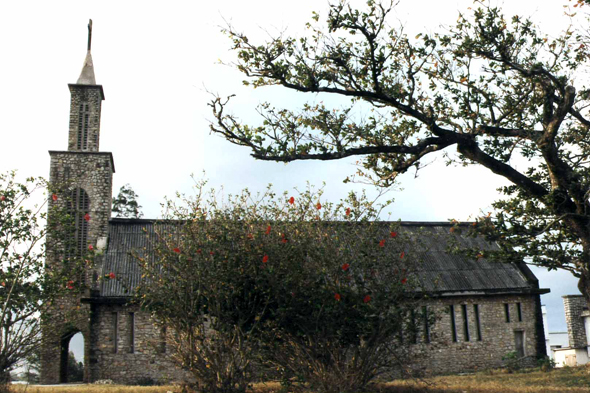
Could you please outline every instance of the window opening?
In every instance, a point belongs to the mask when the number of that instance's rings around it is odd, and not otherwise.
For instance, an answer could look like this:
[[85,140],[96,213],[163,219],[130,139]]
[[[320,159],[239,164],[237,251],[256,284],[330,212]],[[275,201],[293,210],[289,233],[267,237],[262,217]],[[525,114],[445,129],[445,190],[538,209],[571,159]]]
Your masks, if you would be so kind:
[[521,322],[522,322],[522,310],[521,303],[517,303],[517,309],[518,321]]
[[118,312],[114,312],[112,313],[113,325],[113,342],[114,344],[113,349],[113,353],[117,353],[118,352],[118,348],[119,328],[119,324],[118,322],[119,316]]
[[506,323],[510,323],[510,311],[509,304],[507,303],[504,304],[505,315],[505,319]]
[[450,312],[451,326],[452,340],[453,342],[457,342],[457,332],[455,318],[455,310],[454,305],[450,305]]
[[463,303],[462,308],[463,328],[464,337],[464,341],[470,341],[469,327],[468,318],[468,314],[467,305]]
[[423,315],[424,333],[424,342],[426,343],[430,343],[430,334],[429,317],[428,310],[427,306],[423,306],[422,311]]
[[478,304],[474,304],[474,312],[476,324],[476,329],[477,341],[482,341],[482,335],[481,326],[480,313]]
[[88,233],[89,227],[86,215],[90,213],[90,200],[87,193],[81,188],[77,188],[71,191],[70,198],[68,202],[68,214],[73,218],[71,231],[72,235],[71,240],[73,243],[68,244],[66,249],[67,257],[78,256],[83,255],[86,251],[88,244]]
[[135,313],[129,313],[129,353],[134,353],[135,351],[134,343],[135,335]]
[[77,150],[87,150],[88,148],[89,117],[90,113],[88,103],[81,103],[79,107],[78,125],[77,146]]

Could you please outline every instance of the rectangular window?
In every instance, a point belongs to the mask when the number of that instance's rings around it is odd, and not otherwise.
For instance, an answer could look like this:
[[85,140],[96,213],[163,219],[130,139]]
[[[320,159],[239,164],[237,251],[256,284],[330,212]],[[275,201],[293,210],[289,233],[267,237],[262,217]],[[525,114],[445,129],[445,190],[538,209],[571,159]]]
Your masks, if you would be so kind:
[[163,354],[167,353],[166,352],[166,342],[167,330],[166,326],[162,326],[160,334],[161,334],[161,343],[160,352]]
[[89,117],[90,112],[88,103],[81,103],[79,107],[78,122],[77,147],[78,150],[87,150],[88,148]]
[[521,303],[517,303],[517,309],[518,321],[521,322],[522,322],[522,312]]
[[478,304],[474,304],[474,313],[476,325],[477,342],[478,341],[482,341],[482,336],[481,325],[479,308]]
[[410,315],[410,341],[413,345],[418,343],[418,327],[416,321],[416,314],[414,309],[412,309]]
[[455,318],[455,310],[454,305],[450,305],[450,318],[451,326],[452,340],[453,342],[457,342],[457,332]]
[[118,312],[113,312],[112,315],[113,333],[113,337],[112,337],[114,345],[113,346],[113,353],[117,353],[118,351],[118,342],[119,332],[118,330],[119,326],[118,319],[119,317]]
[[462,307],[462,315],[463,325],[464,341],[470,341],[468,317],[467,305],[463,304]]
[[422,311],[423,316],[424,336],[423,338],[425,343],[430,343],[430,334],[429,317],[428,310],[427,306],[423,306]]
[[135,337],[135,313],[129,313],[129,353],[134,353],[135,351],[134,343]]
[[505,303],[504,305],[505,315],[505,319],[506,323],[510,323],[510,308],[508,303]]

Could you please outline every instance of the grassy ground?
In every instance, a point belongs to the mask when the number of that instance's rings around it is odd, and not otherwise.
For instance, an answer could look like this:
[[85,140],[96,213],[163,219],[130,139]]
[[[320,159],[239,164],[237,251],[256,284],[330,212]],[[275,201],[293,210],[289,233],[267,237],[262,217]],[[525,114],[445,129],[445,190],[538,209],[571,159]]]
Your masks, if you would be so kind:
[[[483,372],[469,375],[436,377],[425,379],[421,381],[397,381],[376,386],[363,393],[530,393],[535,392],[566,393],[573,393],[590,392],[590,368],[579,367],[573,368],[557,369],[547,373],[536,370],[531,370],[524,372],[508,374],[501,371]],[[180,388],[173,386],[145,387],[111,385],[76,385],[72,386],[45,387],[29,386],[14,386],[12,390],[16,393],[154,393],[180,392]],[[275,383],[254,385],[253,393],[274,393],[280,390],[279,384]]]

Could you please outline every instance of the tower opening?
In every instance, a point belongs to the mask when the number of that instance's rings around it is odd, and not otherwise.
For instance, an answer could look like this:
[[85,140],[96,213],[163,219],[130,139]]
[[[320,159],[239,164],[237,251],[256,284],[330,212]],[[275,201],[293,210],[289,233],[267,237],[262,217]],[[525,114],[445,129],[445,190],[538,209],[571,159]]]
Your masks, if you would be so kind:
[[62,337],[61,342],[60,367],[60,375],[59,382],[61,383],[84,382],[84,377],[85,366],[84,357],[84,339],[83,334],[79,331],[72,331]]

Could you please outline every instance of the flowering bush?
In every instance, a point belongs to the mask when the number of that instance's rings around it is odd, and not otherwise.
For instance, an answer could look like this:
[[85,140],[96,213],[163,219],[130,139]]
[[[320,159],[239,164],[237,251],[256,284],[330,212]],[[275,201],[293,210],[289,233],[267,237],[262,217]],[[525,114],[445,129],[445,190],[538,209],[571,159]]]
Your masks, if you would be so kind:
[[155,260],[138,257],[142,265],[145,279],[138,290],[139,300],[167,329],[173,358],[183,367],[191,371],[200,389],[206,391],[244,391],[256,374],[255,365],[278,370],[284,381],[293,381],[299,386],[327,392],[360,390],[377,375],[401,361],[406,351],[397,339],[412,307],[407,276],[412,262],[408,254],[403,259],[402,236],[390,236],[396,225],[376,221],[382,207],[370,203],[365,197],[352,194],[345,200],[334,204],[322,199],[322,192],[309,189],[296,195],[277,195],[269,188],[264,194],[253,196],[247,191],[222,201],[217,200],[215,192],[205,193],[201,182],[196,197],[168,203],[166,220],[157,224],[157,237],[154,241]]

